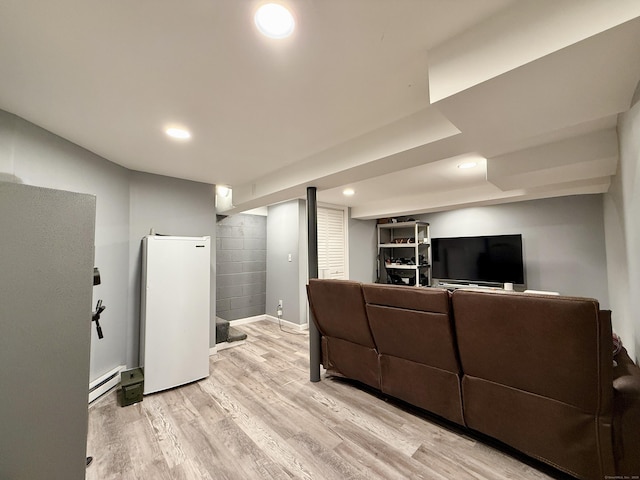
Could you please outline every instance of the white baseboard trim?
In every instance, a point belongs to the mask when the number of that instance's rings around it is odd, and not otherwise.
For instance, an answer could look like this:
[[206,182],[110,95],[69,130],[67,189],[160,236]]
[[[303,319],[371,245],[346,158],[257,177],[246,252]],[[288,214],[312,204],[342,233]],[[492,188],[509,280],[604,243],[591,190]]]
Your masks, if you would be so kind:
[[[278,318],[266,314],[254,316],[229,321],[229,325],[232,327],[240,325],[249,324],[264,320],[274,323],[279,323]],[[243,345],[245,340],[234,342],[227,342],[219,343],[209,349],[209,356],[215,355],[217,353],[222,350],[236,346]],[[301,331],[308,330],[308,323],[302,324],[297,324],[283,319],[279,321],[285,327]]]
[[234,326],[253,323],[258,321],[265,320],[267,316],[267,315],[262,314],[264,315],[260,315],[249,317],[243,318],[229,321],[229,326]]
[[[278,323],[278,318],[267,314],[262,314],[264,315],[260,315],[233,320],[229,321],[230,326],[236,326],[246,324],[254,323],[259,321],[266,320],[274,323]],[[279,321],[283,324],[281,325],[291,328],[299,330],[308,330],[308,323],[302,324],[293,323],[283,319]]]
[[88,402],[91,403],[105,393],[120,383],[120,373],[126,369],[126,365],[121,365],[104,374],[89,384],[89,391]]
[[[222,350],[236,346],[242,345],[246,342],[243,340],[235,342],[227,342],[217,343],[214,347],[210,347],[209,356],[215,355],[217,353]],[[265,319],[265,315],[260,315],[256,316],[248,317],[244,318],[235,320],[228,321],[230,326],[234,326],[253,323]]]
[[[303,324],[299,324],[287,321],[288,320],[281,319],[280,322],[283,326],[301,331],[308,330],[308,323]],[[264,315],[265,319],[269,321],[277,324],[279,322],[278,318],[270,315]]]

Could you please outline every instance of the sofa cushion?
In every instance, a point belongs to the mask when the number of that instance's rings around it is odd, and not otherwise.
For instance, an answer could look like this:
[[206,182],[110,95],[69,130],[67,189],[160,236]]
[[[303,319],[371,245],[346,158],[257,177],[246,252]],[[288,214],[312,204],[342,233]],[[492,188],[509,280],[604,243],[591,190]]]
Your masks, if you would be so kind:
[[406,359],[455,373],[460,372],[456,349],[451,316],[450,297],[446,290],[413,288],[409,287],[365,284],[363,288],[371,330],[380,353]]
[[363,383],[379,390],[380,386],[379,358],[378,353],[374,348],[362,346],[354,343],[337,338],[330,337],[326,337],[326,342],[325,346],[329,364],[325,366],[329,372],[338,374]]
[[376,347],[368,324],[361,284],[358,282],[345,280],[311,279],[308,286],[309,301],[318,330],[323,335],[349,341],[359,345],[372,348]]
[[466,374],[564,402],[591,413],[608,413],[611,409],[612,359],[610,313],[600,311],[598,302],[592,299],[458,290],[453,295],[454,318],[462,369]]
[[322,335],[322,352],[323,364],[329,372],[339,374],[366,384],[380,390],[379,356],[368,324],[361,284],[355,281],[323,279],[310,279],[307,289],[309,302],[315,324]]
[[462,400],[459,375],[426,365],[401,358],[382,354],[380,358],[380,373],[381,390],[385,393],[459,424],[465,425],[462,408]]
[[612,428],[613,378],[610,312],[600,310],[596,300],[582,298],[458,290],[452,296],[456,331],[463,373],[462,390],[465,420],[469,427],[489,435],[582,479],[601,479],[615,471],[612,443]]
[[613,474],[614,468],[611,440],[612,434],[610,422],[596,422],[594,415],[571,405],[503,385],[465,375],[462,384],[465,419],[469,427],[500,440],[524,453],[544,461],[578,478],[599,480]]
[[614,411],[613,418],[614,434],[613,438],[616,464],[616,474],[621,475],[626,475],[630,478],[640,472],[640,370],[630,358],[624,346],[617,356],[617,365],[614,369],[614,379],[613,383],[614,395]]
[[379,305],[418,311],[422,311],[450,315],[451,311],[450,293],[445,289],[433,288],[407,288],[406,286],[371,284],[363,284],[363,290],[366,303],[370,305]]
[[422,408],[455,422],[464,425],[460,387],[460,368],[457,356],[451,315],[450,296],[446,290],[370,284],[364,284],[363,288],[370,325],[380,355],[381,387],[383,392]]

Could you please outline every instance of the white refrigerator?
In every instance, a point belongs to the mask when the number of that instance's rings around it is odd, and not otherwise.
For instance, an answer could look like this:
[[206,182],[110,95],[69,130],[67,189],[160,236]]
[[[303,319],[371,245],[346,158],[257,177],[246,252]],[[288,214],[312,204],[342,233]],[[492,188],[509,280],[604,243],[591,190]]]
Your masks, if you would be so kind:
[[178,386],[207,377],[209,373],[210,280],[210,237],[187,237],[150,235],[143,238],[141,301],[140,358],[144,373],[144,395]]

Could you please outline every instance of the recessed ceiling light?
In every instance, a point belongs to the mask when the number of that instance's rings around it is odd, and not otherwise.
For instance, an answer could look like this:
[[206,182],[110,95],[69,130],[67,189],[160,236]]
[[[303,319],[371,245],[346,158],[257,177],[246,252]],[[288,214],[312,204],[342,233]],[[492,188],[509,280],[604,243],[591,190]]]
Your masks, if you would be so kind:
[[352,188],[348,188],[344,190],[343,191],[343,195],[347,196],[351,196],[355,194],[355,192]]
[[256,12],[254,19],[256,25],[260,32],[269,37],[278,39],[287,37],[292,34],[295,26],[295,21],[293,16],[289,10],[280,4],[272,3],[268,3],[260,7]]
[[477,162],[465,162],[458,165],[457,164],[457,168],[462,169],[468,169],[473,168],[477,166]]
[[183,139],[182,140],[191,138],[191,136],[190,132],[184,129],[172,127],[173,128],[168,128],[165,130],[166,134],[173,138],[179,139]]

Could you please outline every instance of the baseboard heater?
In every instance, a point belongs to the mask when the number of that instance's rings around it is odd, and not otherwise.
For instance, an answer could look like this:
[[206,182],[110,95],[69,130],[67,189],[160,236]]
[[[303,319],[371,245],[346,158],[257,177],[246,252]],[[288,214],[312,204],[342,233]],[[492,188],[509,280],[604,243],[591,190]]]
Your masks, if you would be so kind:
[[89,384],[89,390],[88,403],[92,402],[115,386],[120,382],[120,373],[127,368],[125,365],[121,365],[106,373]]

